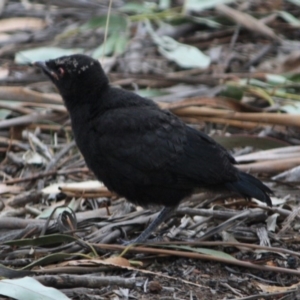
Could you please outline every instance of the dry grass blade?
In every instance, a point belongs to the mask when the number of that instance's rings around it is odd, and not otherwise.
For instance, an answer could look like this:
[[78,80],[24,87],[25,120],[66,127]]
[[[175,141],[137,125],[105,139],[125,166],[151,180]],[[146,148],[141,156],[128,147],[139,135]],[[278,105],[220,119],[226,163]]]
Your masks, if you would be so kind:
[[241,170],[247,172],[256,173],[271,174],[275,174],[297,166],[300,164],[300,157],[296,156],[298,157],[284,159],[280,159],[273,161],[264,161],[253,163],[246,164],[236,166]]
[[78,197],[93,198],[106,197],[110,197],[114,194],[105,187],[101,187],[96,189],[90,188],[85,189],[81,188],[76,188],[72,187],[72,188],[65,187],[60,188],[61,192],[71,197]]
[[56,104],[62,104],[62,99],[60,98],[62,97],[57,94],[51,94],[41,93],[37,92],[25,87],[21,86],[0,86],[0,99],[5,100],[9,100],[29,102],[43,103]]
[[190,98],[174,103],[159,103],[160,106],[165,109],[172,110],[179,109],[191,106],[204,106],[224,108],[236,111],[247,112],[261,112],[262,110],[258,108],[253,107],[240,102],[234,99],[227,98],[223,97],[198,97],[196,98]]
[[[0,39],[2,64],[0,68],[0,195],[0,265],[0,275],[11,277],[36,276],[42,283],[60,288],[69,298],[136,299],[150,298],[156,300],[165,298],[218,300],[236,298],[252,300],[260,298],[297,298],[300,259],[298,231],[300,140],[299,27],[300,11],[294,1],[268,1],[260,0],[238,1],[183,1],[190,8],[185,11],[181,1],[139,1],[135,3],[73,0],[69,1],[36,1],[1,1]],[[168,241],[126,250],[126,257],[115,256],[125,248],[118,245],[137,236],[158,215],[157,210],[146,210],[131,204],[102,185],[89,185],[95,178],[86,165],[76,146],[69,117],[61,97],[53,85],[30,63],[70,54],[75,52],[94,53],[101,61],[111,83],[157,101],[162,108],[170,110],[190,126],[206,133],[230,151],[238,162],[237,167],[244,171],[266,176],[265,184],[275,192],[272,198],[273,207],[268,207],[254,199],[247,201],[238,195],[221,191],[210,193],[199,191],[181,203],[176,212],[150,237]],[[143,24],[148,19],[158,37],[165,36],[203,53],[210,58],[211,63],[205,70],[193,66],[192,54],[179,53],[176,61],[191,59],[190,69],[183,68],[160,55],[158,48],[148,36]],[[271,247],[259,245],[262,237]],[[204,2],[209,2],[210,10],[203,8]],[[57,206],[53,219],[48,218]],[[30,271],[20,270],[27,267]]]
[[60,115],[59,117],[58,115],[53,113],[42,112],[40,113],[35,113],[19,117],[13,118],[14,119],[2,120],[0,123],[0,129],[6,128],[23,125],[27,125],[35,122],[39,122],[47,120],[56,121],[54,120],[60,119]]
[[148,254],[166,255],[184,257],[196,259],[216,261],[228,264],[239,266],[246,268],[255,269],[263,271],[267,271],[279,273],[284,273],[289,274],[300,275],[300,271],[278,267],[273,267],[265,265],[261,265],[253,264],[248,262],[237,260],[228,259],[220,257],[214,257],[214,256],[188,252],[184,251],[180,251],[160,249],[145,247],[137,246],[139,247],[127,247],[118,245],[100,244],[93,244],[94,247],[103,249],[118,250],[126,249],[126,252],[149,253]]
[[[222,124],[226,126],[231,126],[247,130],[251,130],[255,129],[259,127],[263,127],[262,124],[260,124],[256,122],[250,122],[246,121],[234,120],[216,117],[202,117],[197,119],[196,123],[199,123],[200,120],[204,122],[206,122],[218,124]],[[184,119],[185,119],[185,117],[181,117]]]
[[300,156],[300,146],[291,146],[289,147],[285,147],[268,150],[256,152],[256,153],[247,154],[245,155],[235,156],[235,158],[237,162],[241,162],[267,160],[274,160],[292,158],[296,158]]
[[172,112],[182,117],[187,117],[185,116],[194,117],[214,117],[220,118],[224,120],[237,120],[245,122],[254,122],[258,125],[263,124],[278,125],[291,126],[295,126],[300,127],[300,118],[296,115],[279,114],[269,113],[245,113],[214,109],[205,107],[185,107],[187,108],[176,109]]
[[227,16],[236,22],[236,23],[241,25],[248,29],[248,30],[253,31],[272,39],[280,42],[280,38],[275,34],[273,30],[263,23],[248,14],[238,11],[227,6],[222,4],[221,4],[217,6],[216,5],[216,10],[221,13]]
[[45,21],[42,20],[37,18],[23,18],[19,17],[21,18],[16,18],[2,19],[0,22],[0,32],[6,32],[26,29],[27,30],[39,30],[45,27],[46,25]]

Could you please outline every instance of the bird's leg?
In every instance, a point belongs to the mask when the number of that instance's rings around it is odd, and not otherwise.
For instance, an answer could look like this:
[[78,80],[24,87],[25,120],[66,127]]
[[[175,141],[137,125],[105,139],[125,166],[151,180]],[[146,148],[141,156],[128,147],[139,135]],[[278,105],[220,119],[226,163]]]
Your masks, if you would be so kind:
[[124,245],[135,244],[139,244],[145,242],[147,239],[155,229],[169,217],[173,212],[175,208],[176,207],[164,207],[159,214],[156,219],[154,219],[150,225],[135,239],[133,240],[127,241],[123,243]]

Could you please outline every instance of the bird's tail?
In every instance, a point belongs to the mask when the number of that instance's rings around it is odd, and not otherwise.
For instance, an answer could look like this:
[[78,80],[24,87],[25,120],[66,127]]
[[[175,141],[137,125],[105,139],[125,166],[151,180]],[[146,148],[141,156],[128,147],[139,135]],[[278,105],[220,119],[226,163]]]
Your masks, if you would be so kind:
[[226,186],[229,190],[236,192],[247,199],[252,198],[252,197],[264,202],[267,203],[268,206],[272,206],[272,203],[269,194],[272,194],[272,191],[265,185],[259,180],[251,175],[243,172],[239,172],[239,180],[232,182],[227,183]]

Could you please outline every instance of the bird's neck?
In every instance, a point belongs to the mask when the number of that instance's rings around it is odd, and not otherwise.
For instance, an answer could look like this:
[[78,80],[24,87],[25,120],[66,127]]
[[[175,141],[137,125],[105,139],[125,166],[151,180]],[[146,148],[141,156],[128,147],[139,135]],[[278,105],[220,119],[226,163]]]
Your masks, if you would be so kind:
[[95,113],[99,113],[101,111],[101,107],[104,106],[102,102],[103,102],[107,93],[109,86],[102,86],[92,85],[90,89],[75,89],[70,93],[63,95],[64,102],[67,109],[70,114],[71,118],[81,118],[79,119],[86,118],[91,119],[94,117]]

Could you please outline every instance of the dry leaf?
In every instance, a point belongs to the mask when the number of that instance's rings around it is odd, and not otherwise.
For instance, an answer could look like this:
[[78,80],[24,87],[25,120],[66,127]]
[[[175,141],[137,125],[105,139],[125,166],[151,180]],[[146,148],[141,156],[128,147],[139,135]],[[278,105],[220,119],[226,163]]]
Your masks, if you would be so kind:
[[11,39],[11,35],[10,34],[2,33],[0,35],[0,42],[3,43],[7,42]]
[[285,292],[292,289],[298,288],[300,285],[300,283],[297,283],[288,287],[284,287],[276,286],[266,285],[259,282],[254,281],[255,284],[264,292],[272,293],[281,292]]
[[278,73],[299,73],[300,71],[300,51],[294,51],[291,53],[286,57],[278,68]]
[[250,15],[231,8],[225,5],[221,4],[216,7],[217,11],[225,15],[235,21],[236,23],[241,25],[250,30],[261,34],[262,35],[278,41],[280,40],[278,36],[274,33],[274,31],[262,22],[261,22]]
[[300,157],[293,157],[295,158],[285,159],[281,159],[270,161],[264,161],[252,163],[241,165],[237,165],[237,168],[242,171],[247,172],[255,173],[274,174],[288,170],[297,166],[300,164]]
[[20,192],[24,189],[23,188],[19,186],[13,185],[0,184],[0,194],[10,193],[14,193],[15,194]]
[[0,32],[10,32],[20,30],[39,30],[45,27],[46,23],[42,20],[37,18],[10,18],[8,19],[4,19],[0,20]]
[[4,79],[8,77],[9,73],[9,70],[6,68],[2,67],[1,69],[0,67],[0,79]]
[[82,190],[80,191],[87,190],[94,190],[101,189],[104,187],[103,183],[100,182],[96,180],[89,180],[91,181],[87,181],[68,183],[56,183],[49,186],[43,189],[42,192],[46,194],[57,193],[58,193],[62,190],[61,189],[75,190],[74,191]]
[[119,267],[123,267],[128,268],[126,267],[131,267],[130,262],[126,259],[125,258],[116,256],[117,257],[111,257],[105,260],[97,259],[88,259],[74,260],[60,263],[59,265],[62,266],[90,266],[107,265],[111,265]]
[[111,264],[117,266],[126,267],[130,267],[130,262],[126,259],[122,257],[116,256],[115,257],[111,257],[103,261],[105,263]]

